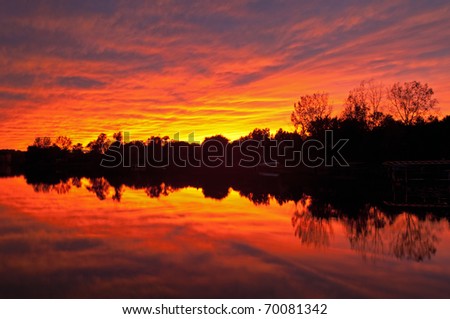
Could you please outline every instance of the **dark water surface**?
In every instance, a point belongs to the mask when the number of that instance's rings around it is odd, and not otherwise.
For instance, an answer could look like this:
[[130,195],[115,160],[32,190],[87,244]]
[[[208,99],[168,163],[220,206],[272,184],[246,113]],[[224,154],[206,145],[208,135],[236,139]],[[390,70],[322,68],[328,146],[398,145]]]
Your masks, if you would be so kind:
[[375,297],[396,298],[450,298],[450,226],[446,212],[413,212],[406,210],[391,212],[381,204],[363,203],[356,208],[339,205],[307,193],[284,197],[276,194],[229,189],[212,191],[194,187],[173,187],[163,183],[151,186],[114,186],[104,178],[72,178],[53,184],[27,182],[24,177],[0,178],[0,298],[48,297],[53,298],[77,297],[160,298],[170,297],[187,298],[371,298]]

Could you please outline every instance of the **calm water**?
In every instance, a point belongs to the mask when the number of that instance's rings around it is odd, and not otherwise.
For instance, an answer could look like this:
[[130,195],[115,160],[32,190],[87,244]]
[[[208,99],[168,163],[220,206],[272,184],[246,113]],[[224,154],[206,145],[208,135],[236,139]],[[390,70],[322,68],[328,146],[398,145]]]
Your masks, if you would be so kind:
[[229,297],[336,298],[351,297],[450,297],[450,228],[448,219],[435,214],[416,215],[406,212],[388,214],[374,205],[363,206],[357,216],[351,216],[329,204],[318,204],[313,197],[303,193],[300,200],[281,200],[270,195],[259,196],[230,189],[218,199],[206,196],[200,187],[175,188],[162,184],[157,187],[112,187],[106,179],[71,178],[58,184],[27,183],[24,177],[0,178],[0,297],[117,297],[121,298],[186,297]]

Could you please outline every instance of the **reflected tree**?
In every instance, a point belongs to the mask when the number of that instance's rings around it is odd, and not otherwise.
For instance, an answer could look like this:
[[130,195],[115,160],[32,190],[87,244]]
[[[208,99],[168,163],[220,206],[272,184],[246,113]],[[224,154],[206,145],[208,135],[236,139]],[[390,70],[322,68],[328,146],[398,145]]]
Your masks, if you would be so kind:
[[145,188],[145,192],[149,198],[158,198],[161,196],[167,196],[171,193],[175,191],[174,190],[171,186],[164,183],[160,183],[162,184],[148,186]]
[[54,191],[58,194],[65,194],[69,192],[71,188],[71,184],[70,181],[66,181],[66,182],[61,181],[60,183],[52,186],[52,191]]
[[266,206],[270,204],[270,201],[271,197],[269,193],[265,193],[261,192],[257,193],[258,192],[251,192],[239,191],[240,195],[248,198],[253,204],[258,205],[264,205]]
[[383,238],[382,229],[391,222],[391,219],[381,211],[378,207],[366,204],[360,211],[356,218],[347,218],[345,221],[347,234],[350,244],[351,249],[355,250],[361,254],[365,260],[369,255],[373,259],[377,256],[385,254],[386,250]]
[[378,208],[373,206],[367,205],[358,217],[346,220],[347,235],[350,242],[351,248],[357,251],[366,259],[368,255],[374,260],[382,256],[393,256],[399,259],[413,260],[419,262],[431,258],[436,252],[436,247],[439,240],[438,233],[440,228],[436,222],[428,218],[421,220],[415,215],[408,213],[401,214],[396,217],[390,216],[384,213]]
[[51,190],[51,186],[50,184],[42,183],[33,183],[32,186],[34,191],[38,193],[49,193]]
[[420,261],[431,258],[435,254],[437,249],[436,246],[439,240],[437,233],[440,229],[436,227],[435,222],[431,221],[428,217],[424,220],[420,220],[417,216],[407,213],[405,213],[398,216],[393,227],[395,230],[392,242],[391,243],[391,249],[394,256],[401,259]]
[[32,186],[34,191],[40,193],[46,193],[55,192],[58,194],[65,194],[69,192],[71,188],[71,184],[70,181],[60,181],[60,182],[56,184],[42,183],[33,183]]
[[[323,210],[319,216],[315,216],[311,207],[319,207],[316,205],[312,204],[312,197],[304,195],[301,200],[296,203],[296,207],[291,220],[295,236],[299,238],[302,244],[302,245],[318,247],[328,247],[330,244],[330,239],[333,235],[333,228],[330,219],[331,215],[327,215]],[[326,204],[321,207],[329,207]]]
[[71,179],[72,185],[73,186],[77,188],[80,188],[82,185],[80,178],[76,177],[74,177]]
[[95,193],[98,199],[102,200],[106,199],[109,193],[110,184],[108,182],[105,178],[101,177],[102,178],[96,178],[90,179],[91,186],[86,186],[86,189],[91,192]]
[[205,198],[210,198],[218,200],[221,200],[227,197],[230,191],[228,185],[220,185],[208,184],[203,186],[202,191]]
[[112,197],[113,201],[121,202],[122,196],[125,190],[123,185],[121,185],[119,186],[114,187],[114,193]]

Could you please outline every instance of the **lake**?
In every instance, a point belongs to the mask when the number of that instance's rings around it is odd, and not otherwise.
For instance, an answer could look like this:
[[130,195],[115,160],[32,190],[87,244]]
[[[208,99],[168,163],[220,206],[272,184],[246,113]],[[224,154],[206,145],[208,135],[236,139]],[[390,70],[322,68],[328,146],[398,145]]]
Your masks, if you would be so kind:
[[[359,203],[356,209],[349,200],[343,199],[344,205],[326,199],[329,193],[302,192],[289,196],[280,196],[291,191],[277,193],[260,191],[256,192],[226,186],[213,194],[207,188],[159,183],[149,186],[114,183],[105,178],[70,177],[58,182],[47,183],[31,181],[22,176],[0,178],[0,297],[7,298],[450,298],[450,226],[447,212],[413,212],[406,210],[390,211],[380,203]],[[282,182],[269,180],[267,184],[284,190]]]

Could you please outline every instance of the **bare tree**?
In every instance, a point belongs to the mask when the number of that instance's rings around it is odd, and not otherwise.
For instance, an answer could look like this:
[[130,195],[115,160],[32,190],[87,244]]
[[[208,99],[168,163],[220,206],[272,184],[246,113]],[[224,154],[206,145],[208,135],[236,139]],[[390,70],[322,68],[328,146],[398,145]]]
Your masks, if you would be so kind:
[[291,115],[291,120],[294,125],[296,129],[300,129],[300,134],[304,137],[309,135],[310,133],[309,127],[312,122],[317,120],[321,120],[330,116],[331,112],[331,107],[328,102],[328,93],[319,93],[319,92],[311,95],[307,95],[301,96],[299,101],[294,104],[294,110]]
[[387,95],[392,110],[404,124],[409,125],[416,123],[421,118],[427,115],[437,104],[437,100],[432,97],[434,93],[427,83],[423,84],[417,81],[410,82],[405,82],[403,85],[398,82],[396,83],[388,90]]
[[382,106],[383,96],[384,87],[383,83],[379,82],[380,83],[376,83],[372,80],[370,80],[365,82],[363,80],[363,84],[367,89],[368,94],[367,96],[369,105],[371,109],[371,114],[381,113],[383,110]]
[[382,109],[383,91],[383,87],[382,83],[376,83],[372,80],[367,81],[361,81],[360,86],[351,90],[344,104],[343,117],[347,119],[353,119],[359,122],[364,123],[367,127],[372,128],[380,125],[383,117]]

